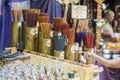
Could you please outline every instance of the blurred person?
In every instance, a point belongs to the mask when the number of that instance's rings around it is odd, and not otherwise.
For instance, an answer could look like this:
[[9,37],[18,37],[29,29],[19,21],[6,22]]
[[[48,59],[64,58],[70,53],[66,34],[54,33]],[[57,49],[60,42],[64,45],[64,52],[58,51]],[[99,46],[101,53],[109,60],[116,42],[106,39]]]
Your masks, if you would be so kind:
[[105,19],[105,24],[103,25],[102,34],[104,41],[106,42],[110,41],[110,37],[111,38],[113,33],[117,31],[116,30],[118,23],[115,19],[114,21],[114,17],[115,15],[113,11],[110,10],[105,13],[104,21]]
[[117,15],[118,24],[117,28],[117,32],[120,33],[120,5],[117,5],[115,8]]

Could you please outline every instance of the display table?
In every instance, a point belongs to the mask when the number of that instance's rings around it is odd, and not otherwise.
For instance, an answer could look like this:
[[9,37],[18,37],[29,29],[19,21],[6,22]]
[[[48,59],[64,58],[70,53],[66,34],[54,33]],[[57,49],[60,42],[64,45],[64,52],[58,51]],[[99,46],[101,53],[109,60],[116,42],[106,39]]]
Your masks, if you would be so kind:
[[94,66],[92,65],[88,66],[88,65],[75,64],[73,61],[65,60],[58,60],[54,58],[51,56],[47,56],[45,57],[44,55],[44,57],[40,55],[38,56],[39,55],[34,55],[34,52],[33,54],[29,54],[25,53],[31,57],[31,60],[36,62],[37,61],[40,65],[43,61],[47,67],[48,64],[52,64],[52,67],[56,66],[54,65],[59,65],[63,70],[64,71],[66,72],[64,73],[68,73],[69,71],[73,71],[77,74],[75,74],[77,79],[79,78],[79,80],[91,80],[89,79],[93,78],[94,70]]
[[[34,62],[36,63],[37,62],[39,66],[43,65],[44,63],[45,68],[46,68],[51,65],[52,69],[56,69],[54,68],[58,65],[61,70],[66,74],[67,74],[71,71],[73,71],[75,74],[75,78],[71,80],[91,80],[94,76],[94,69],[97,70],[98,70],[97,72],[98,76],[100,72],[99,73],[99,67],[95,69],[94,66],[95,65],[88,65],[84,64],[71,61],[68,60],[58,59],[52,56],[49,56],[35,52],[29,52],[31,53],[24,52],[21,57],[19,57],[16,59],[15,59],[14,58],[10,60],[13,61],[13,66],[16,65],[14,61],[18,59],[24,58],[22,59],[26,58],[30,60],[30,62],[34,63]],[[24,62],[20,65],[25,65],[23,64],[27,62]],[[27,65],[29,64],[28,62]],[[37,54],[39,55],[36,55]]]

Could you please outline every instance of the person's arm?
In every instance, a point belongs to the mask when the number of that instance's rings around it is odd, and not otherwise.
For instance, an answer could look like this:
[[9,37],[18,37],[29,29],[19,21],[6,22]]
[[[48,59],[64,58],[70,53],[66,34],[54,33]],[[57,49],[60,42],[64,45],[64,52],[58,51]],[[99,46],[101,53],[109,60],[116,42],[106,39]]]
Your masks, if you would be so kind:
[[108,60],[102,57],[95,54],[89,53],[85,53],[85,57],[88,57],[86,58],[90,57],[94,58],[94,59],[103,65],[107,67],[114,68],[120,68],[120,58],[112,59],[113,60]]

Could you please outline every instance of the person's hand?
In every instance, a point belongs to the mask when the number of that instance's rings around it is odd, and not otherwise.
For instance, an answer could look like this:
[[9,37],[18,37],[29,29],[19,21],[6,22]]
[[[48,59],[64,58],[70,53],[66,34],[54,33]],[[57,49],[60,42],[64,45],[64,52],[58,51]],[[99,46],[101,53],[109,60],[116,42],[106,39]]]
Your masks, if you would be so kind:
[[118,25],[118,23],[115,19],[113,22],[114,27],[117,27]]
[[86,59],[92,58],[93,53],[89,52],[82,52],[84,56],[85,60]]

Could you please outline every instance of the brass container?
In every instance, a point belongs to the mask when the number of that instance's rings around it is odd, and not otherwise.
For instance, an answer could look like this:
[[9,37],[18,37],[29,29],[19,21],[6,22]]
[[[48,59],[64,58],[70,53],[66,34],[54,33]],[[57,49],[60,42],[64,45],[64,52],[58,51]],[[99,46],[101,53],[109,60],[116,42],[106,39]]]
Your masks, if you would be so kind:
[[39,50],[37,50],[41,53],[48,55],[52,55],[52,50],[51,39],[44,39],[40,37],[39,38]]
[[[86,59],[86,64],[94,64],[94,59],[92,58],[88,59]],[[87,52],[91,52],[91,49],[86,49]]]
[[65,48],[65,58],[69,60],[75,61],[76,52],[73,45],[66,45]]
[[78,51],[76,51],[75,54],[75,60],[76,62],[80,62],[80,55]]
[[36,30],[36,27],[25,27],[25,49],[30,51],[34,51],[37,50],[37,46],[36,48],[37,45],[37,41],[36,43],[37,39],[36,41],[37,37]]
[[86,64],[93,64],[94,63],[94,59],[87,59],[86,62]]
[[65,53],[64,55],[64,51],[58,51],[54,50],[54,56],[61,59],[64,59]]
[[12,37],[11,44],[12,42],[12,47],[16,47],[18,42],[18,22],[12,22],[12,31],[11,35],[12,33]]

